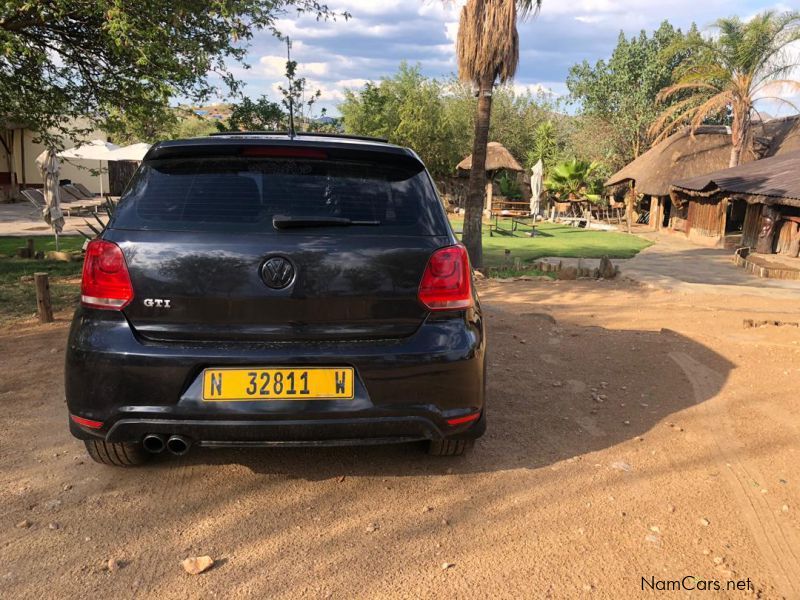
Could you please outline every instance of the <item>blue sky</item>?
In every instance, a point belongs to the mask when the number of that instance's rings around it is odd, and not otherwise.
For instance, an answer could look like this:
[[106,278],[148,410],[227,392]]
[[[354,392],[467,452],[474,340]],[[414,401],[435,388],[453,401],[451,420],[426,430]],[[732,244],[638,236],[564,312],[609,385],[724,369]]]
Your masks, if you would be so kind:
[[[357,89],[366,82],[394,73],[402,60],[420,64],[425,74],[444,77],[456,71],[454,44],[462,0],[443,2],[439,0],[327,0],[330,7],[349,11],[353,17],[349,21],[318,22],[308,17],[297,18],[289,14],[278,22],[278,27],[293,38],[293,56],[300,64],[300,73],[309,80],[311,88],[322,90],[324,106],[333,114],[345,88]],[[798,0],[771,1],[754,0],[544,0],[541,15],[520,24],[521,56],[515,86],[529,89],[545,88],[559,95],[566,94],[565,80],[570,66],[585,59],[591,62],[610,56],[620,30],[630,35],[642,30],[653,31],[664,19],[685,30],[694,21],[704,30],[718,17],[737,15],[747,18],[765,9],[787,10],[800,7]],[[282,82],[286,48],[268,33],[260,33],[251,43],[248,59],[251,69],[236,72],[247,84],[244,92],[250,96],[268,95],[278,100],[277,85]]]

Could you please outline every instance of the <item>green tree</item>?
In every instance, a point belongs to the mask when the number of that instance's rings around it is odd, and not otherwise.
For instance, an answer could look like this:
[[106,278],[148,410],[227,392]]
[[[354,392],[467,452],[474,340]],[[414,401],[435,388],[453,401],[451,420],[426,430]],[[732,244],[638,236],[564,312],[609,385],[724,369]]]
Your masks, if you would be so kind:
[[658,96],[659,101],[668,105],[658,118],[654,118],[649,132],[665,137],[679,127],[689,124],[694,131],[710,118],[730,114],[732,121],[732,144],[730,167],[737,166],[752,141],[751,125],[756,103],[768,99],[792,105],[781,92],[800,93],[800,81],[788,79],[799,63],[786,51],[790,45],[800,40],[800,12],[781,12],[767,11],[746,22],[737,17],[720,19],[714,24],[719,34],[708,37],[693,35],[674,43],[670,55],[682,57],[675,69],[675,83],[664,87]]
[[307,127],[313,116],[313,106],[321,97],[321,90],[318,89],[310,93],[306,100],[306,88],[307,80],[303,77],[299,77],[297,72],[298,66],[297,61],[292,60],[290,55],[291,47],[291,41],[286,37],[287,49],[287,58],[285,74],[288,81],[287,87],[279,86],[279,90],[283,98],[282,103],[287,112],[291,114],[296,129]]
[[403,62],[397,74],[378,83],[367,83],[361,91],[346,90],[345,99],[339,106],[344,122],[344,129],[348,133],[386,138],[393,143],[409,147],[416,150],[434,176],[452,175],[456,164],[463,158],[464,142],[465,138],[455,119],[459,117],[455,111],[448,110],[446,96],[447,87],[437,80],[423,77],[419,66],[411,67]]
[[553,166],[544,183],[545,189],[555,195],[560,199],[578,199],[592,191],[592,184],[595,179],[595,174],[600,167],[599,163],[583,161],[575,158]]
[[564,153],[565,141],[561,138],[559,130],[553,120],[547,120],[538,124],[534,132],[533,139],[533,143],[530,150],[526,153],[526,166],[529,168],[533,167],[537,162],[541,161],[546,171],[550,169],[555,163]]
[[463,242],[469,253],[473,266],[479,269],[482,265],[482,219],[486,178],[485,167],[492,106],[492,94],[496,82],[507,82],[515,75],[519,59],[519,38],[517,30],[517,17],[539,9],[542,0],[468,0],[461,13],[457,41],[458,70],[460,79],[473,85],[478,90],[478,105],[475,119],[471,169],[468,194],[465,209]]
[[199,104],[218,93],[238,93],[240,86],[232,67],[244,62],[249,42],[255,31],[264,29],[276,32],[276,20],[292,8],[323,18],[336,16],[327,6],[315,0],[210,0],[206,2],[191,0],[140,0],[136,2],[122,2],[118,0],[54,0],[34,2],[27,0],[8,0],[0,6],[0,102],[4,120],[34,130],[49,144],[58,145],[62,136],[79,137],[84,131],[74,125],[74,119],[84,116],[103,128],[125,120],[108,120],[111,111],[125,115],[127,121],[149,119],[169,111],[168,99],[181,96]]
[[216,122],[217,129],[222,132],[231,131],[255,131],[278,130],[285,126],[286,120],[286,115],[279,104],[271,101],[265,95],[254,101],[246,97],[239,103],[233,106],[230,116],[226,123]]
[[[661,90],[672,83],[673,71],[685,56],[687,50],[669,55],[666,51],[685,39],[697,37],[695,26],[685,35],[666,21],[649,37],[643,30],[637,37],[627,38],[622,32],[609,61],[601,60],[592,66],[586,61],[572,67],[567,78],[567,85],[573,101],[579,105],[579,115],[586,118],[580,124],[584,129],[589,128],[586,136],[596,144],[602,141],[610,144],[608,160],[614,168],[619,168],[637,157],[648,149],[653,138],[649,128],[661,109],[657,105],[656,100]],[[592,134],[591,128],[596,128],[596,135]]]

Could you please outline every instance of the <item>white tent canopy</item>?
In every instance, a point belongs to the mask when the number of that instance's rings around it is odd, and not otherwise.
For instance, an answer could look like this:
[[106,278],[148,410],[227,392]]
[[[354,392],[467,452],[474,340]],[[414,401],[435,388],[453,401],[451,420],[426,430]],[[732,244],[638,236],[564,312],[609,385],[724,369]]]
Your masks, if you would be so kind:
[[72,159],[95,160],[101,161],[114,160],[111,156],[113,151],[118,150],[120,147],[112,143],[99,140],[94,140],[87,143],[58,153],[58,158]]
[[[113,157],[113,151],[118,150],[120,147],[112,143],[97,139],[76,147],[58,153],[58,157],[69,160],[95,160],[100,162],[100,168],[102,172],[102,161],[115,160]],[[100,185],[100,191],[102,197],[103,195],[103,181],[101,172]]]
[[150,149],[151,145],[146,143],[136,143],[131,145],[119,148],[110,153],[111,157],[105,160],[128,161],[142,161],[145,155]]

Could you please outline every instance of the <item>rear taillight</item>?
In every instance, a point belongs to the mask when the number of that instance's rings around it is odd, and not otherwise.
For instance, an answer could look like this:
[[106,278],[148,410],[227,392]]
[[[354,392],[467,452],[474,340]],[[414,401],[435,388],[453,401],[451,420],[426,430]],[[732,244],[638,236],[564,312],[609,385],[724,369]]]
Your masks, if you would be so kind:
[[70,415],[71,420],[77,424],[81,426],[86,427],[92,429],[97,429],[102,428],[104,422],[101,422],[84,418],[74,415]]
[[81,295],[81,302],[85,307],[112,310],[120,310],[129,304],[134,298],[133,289],[123,252],[115,243],[97,239],[90,242],[87,246],[82,276]]
[[470,308],[473,304],[470,268],[468,254],[463,246],[458,245],[440,249],[435,252],[429,260],[419,288],[418,296],[420,301],[430,310],[448,310]]

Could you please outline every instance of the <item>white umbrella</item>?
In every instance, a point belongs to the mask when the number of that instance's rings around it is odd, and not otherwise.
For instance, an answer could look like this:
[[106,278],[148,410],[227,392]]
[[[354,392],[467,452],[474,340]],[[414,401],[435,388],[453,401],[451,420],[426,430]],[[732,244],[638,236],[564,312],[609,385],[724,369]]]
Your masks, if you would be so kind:
[[112,143],[101,140],[93,140],[90,142],[58,153],[58,157],[68,159],[91,160],[96,160],[100,162],[100,188],[101,198],[103,195],[102,161],[115,160],[113,157],[113,151],[118,150],[120,147]]
[[151,144],[143,143],[137,143],[120,148],[111,152],[111,158],[106,160],[131,161],[142,161],[146,153],[150,150]]
[[47,149],[38,156],[36,160],[36,164],[42,172],[43,184],[43,193],[46,203],[43,212],[43,218],[54,229],[56,244],[56,250],[59,250],[58,239],[58,234],[62,231],[65,222],[60,206],[59,172],[60,166],[59,162],[53,149]]
[[543,164],[540,159],[532,169],[531,184],[532,195],[530,208],[533,215],[538,215],[540,210],[540,198],[543,186]]

